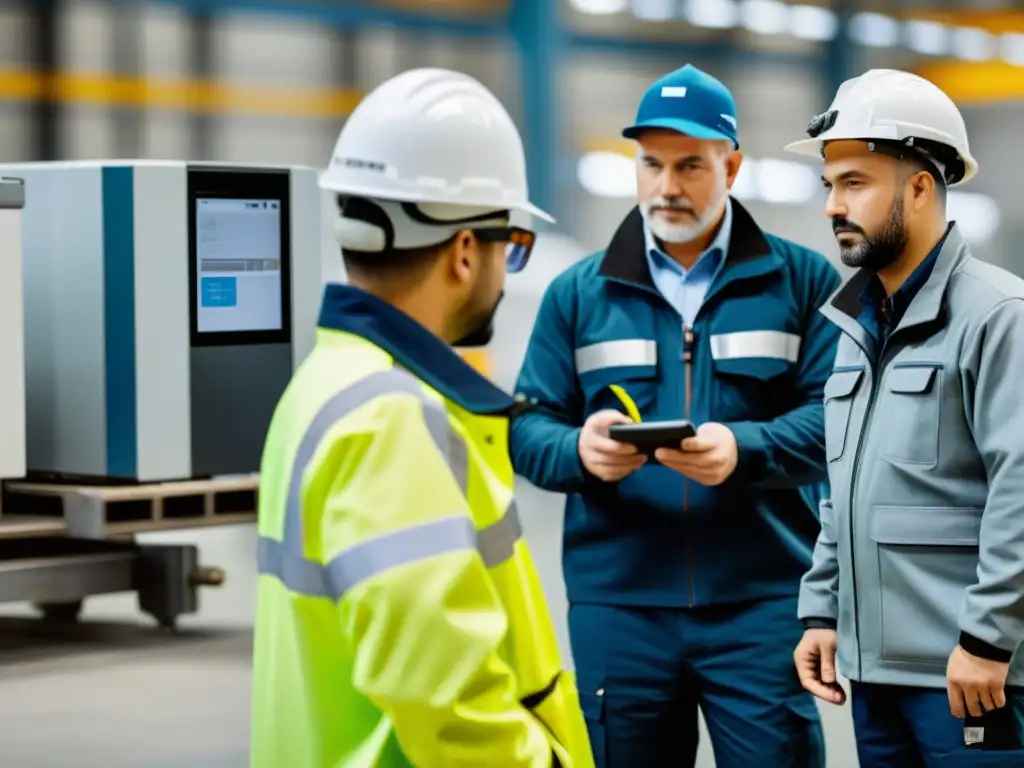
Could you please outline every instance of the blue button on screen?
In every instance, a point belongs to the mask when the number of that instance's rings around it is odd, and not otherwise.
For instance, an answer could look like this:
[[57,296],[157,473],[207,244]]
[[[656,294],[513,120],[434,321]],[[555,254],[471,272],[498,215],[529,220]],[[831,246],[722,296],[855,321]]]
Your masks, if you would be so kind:
[[202,277],[201,282],[201,302],[203,307],[237,307],[237,278],[233,276],[226,277]]

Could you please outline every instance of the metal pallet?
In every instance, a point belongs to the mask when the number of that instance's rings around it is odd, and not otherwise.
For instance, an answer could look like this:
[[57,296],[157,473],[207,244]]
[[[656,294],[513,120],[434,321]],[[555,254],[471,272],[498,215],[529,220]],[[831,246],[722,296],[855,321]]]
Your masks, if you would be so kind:
[[63,535],[91,539],[104,539],[134,535],[138,533],[254,522],[256,518],[258,475],[246,475],[177,482],[111,486],[11,481],[4,485],[4,514],[0,516],[0,537]]
[[76,620],[85,599],[94,595],[137,591],[140,609],[154,617],[160,625],[174,629],[178,616],[198,610],[198,587],[221,585],[226,575],[218,568],[200,567],[198,549],[190,545],[139,545],[132,540],[137,533],[249,523],[256,520],[258,476],[249,475],[189,481],[124,486],[82,485],[14,481],[3,484],[3,513],[0,517],[0,602],[29,601],[35,603],[47,619],[63,621]]

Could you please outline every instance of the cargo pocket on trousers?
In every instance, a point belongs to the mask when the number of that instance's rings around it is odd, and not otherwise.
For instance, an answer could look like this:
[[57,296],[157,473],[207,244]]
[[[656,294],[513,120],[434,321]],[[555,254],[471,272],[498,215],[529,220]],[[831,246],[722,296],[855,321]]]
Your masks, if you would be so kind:
[[587,728],[592,750],[594,755],[596,768],[605,768],[606,763],[605,709],[603,688],[595,692],[579,691],[579,699],[581,708]]

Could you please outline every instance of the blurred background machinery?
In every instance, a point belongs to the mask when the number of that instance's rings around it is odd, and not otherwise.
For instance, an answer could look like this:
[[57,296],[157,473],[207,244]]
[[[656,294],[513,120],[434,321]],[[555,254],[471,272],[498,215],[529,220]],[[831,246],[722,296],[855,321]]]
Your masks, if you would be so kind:
[[[462,70],[480,79],[506,103],[525,137],[533,199],[560,219],[555,229],[542,235],[529,270],[510,279],[494,343],[471,360],[508,388],[514,381],[541,294],[554,273],[605,243],[634,200],[632,147],[618,137],[649,82],[689,61],[722,79],[736,94],[745,160],[735,191],[766,229],[836,255],[815,165],[783,154],[782,145],[802,136],[809,118],[825,109],[841,81],[874,66],[915,70],[945,89],[962,107],[981,172],[977,179],[950,194],[950,209],[982,258],[1024,274],[1024,255],[1014,245],[1024,234],[1023,155],[1013,143],[1024,120],[1024,13],[1013,0],[442,0],[0,0],[0,163],[49,160],[146,159],[323,166],[341,127],[362,94],[402,69],[432,65]],[[247,646],[255,591],[254,531],[243,525],[189,534],[140,534],[141,544],[195,543],[233,574],[183,625],[241,627],[206,656],[189,647],[142,660],[124,656],[104,667],[102,683],[77,661],[0,685],[0,729],[11,766],[108,765],[243,766],[247,763],[248,693]],[[539,564],[566,654],[565,603],[560,571],[561,500],[524,484],[519,493],[526,532]],[[827,716],[830,766],[855,768],[848,711],[831,709]],[[86,617],[136,619],[137,605],[116,597],[90,601]],[[140,712],[128,728],[92,716],[114,708]],[[338,253],[325,250],[325,275],[342,277]],[[96,703],[99,688],[116,692],[117,704]],[[700,765],[713,765],[705,740]]]
[[963,107],[982,170],[978,180],[952,196],[952,209],[985,256],[1017,270],[1012,246],[1024,200],[1012,187],[1024,169],[1024,158],[1010,146],[1013,125],[1021,125],[1024,90],[1024,15],[1011,0],[799,0],[229,0],[6,0],[0,4],[0,131],[3,161],[114,158],[196,159],[323,165],[340,126],[362,94],[398,70],[434,64],[468,71],[494,90],[520,122],[528,152],[534,197],[559,215],[559,230],[593,249],[603,243],[631,202],[632,166],[618,130],[628,121],[643,87],[658,75],[690,60],[728,83],[737,97],[746,162],[736,190],[766,227],[831,252],[833,239],[823,220],[816,171],[782,154],[783,143],[802,135],[807,119],[825,108],[840,81],[869,67],[893,66],[918,71],[948,91]]

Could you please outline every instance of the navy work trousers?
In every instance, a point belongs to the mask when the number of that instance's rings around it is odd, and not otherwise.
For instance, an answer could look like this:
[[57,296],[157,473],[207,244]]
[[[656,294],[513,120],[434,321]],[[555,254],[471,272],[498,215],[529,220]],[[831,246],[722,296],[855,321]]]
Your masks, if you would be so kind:
[[1004,747],[1013,743],[1024,746],[1024,691],[1007,690],[1007,709],[993,716],[987,714],[977,725],[983,726],[982,743],[974,748],[966,748],[964,741],[964,721],[951,715],[946,690],[857,683],[852,683],[851,695],[859,761],[862,768],[1024,768],[1024,749],[997,749],[985,747]]
[[698,742],[698,706],[705,717],[718,768],[823,768],[824,743],[815,700],[800,687],[791,655],[803,632],[794,597],[689,609],[666,609],[574,603],[569,609],[569,627],[580,697],[598,768],[682,768],[695,764]]

